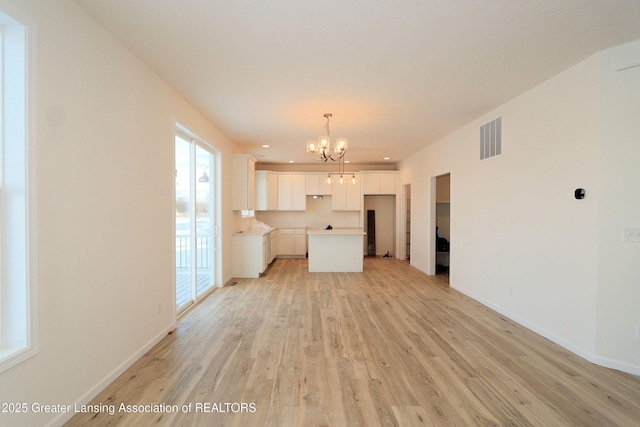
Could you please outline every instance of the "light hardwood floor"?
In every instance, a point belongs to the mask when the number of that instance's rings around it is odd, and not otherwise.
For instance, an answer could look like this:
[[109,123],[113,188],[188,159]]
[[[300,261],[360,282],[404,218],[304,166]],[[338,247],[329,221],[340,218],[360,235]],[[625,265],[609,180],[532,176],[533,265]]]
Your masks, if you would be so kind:
[[[446,282],[413,269],[405,261],[383,258],[365,258],[365,273],[308,273],[305,259],[278,259],[260,279],[240,279],[237,285],[217,290],[179,320],[179,327],[93,400],[94,405],[115,405],[116,413],[81,414],[74,417],[67,425],[104,426],[170,425],[175,426],[466,426],[470,425],[531,426],[631,426],[640,424],[640,378],[595,366],[446,286]],[[157,414],[117,413],[120,404],[131,405],[149,404],[192,405],[191,410]],[[213,403],[227,412],[196,412],[196,404]],[[255,405],[255,411],[236,412],[242,403]]]

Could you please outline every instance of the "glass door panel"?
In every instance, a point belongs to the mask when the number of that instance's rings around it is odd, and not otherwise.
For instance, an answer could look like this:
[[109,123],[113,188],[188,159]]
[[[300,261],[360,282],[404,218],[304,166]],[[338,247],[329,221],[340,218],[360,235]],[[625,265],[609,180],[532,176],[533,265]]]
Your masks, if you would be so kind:
[[215,244],[213,232],[214,228],[212,199],[213,177],[212,169],[213,163],[213,155],[196,144],[195,149],[195,170],[197,178],[195,182],[196,194],[195,210],[196,230],[196,273],[197,279],[196,292],[198,297],[210,288],[214,282],[214,254]]
[[193,179],[192,164],[192,143],[176,134],[175,141],[175,251],[176,262],[175,266],[176,282],[176,305],[178,313],[195,302],[195,295],[193,291],[193,285],[195,274],[192,258],[193,234],[194,225],[192,221],[192,183]]

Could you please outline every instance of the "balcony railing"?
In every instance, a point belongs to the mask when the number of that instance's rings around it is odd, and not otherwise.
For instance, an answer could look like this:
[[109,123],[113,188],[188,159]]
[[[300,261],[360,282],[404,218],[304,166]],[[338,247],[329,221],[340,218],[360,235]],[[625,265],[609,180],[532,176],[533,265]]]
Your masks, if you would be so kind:
[[[176,269],[192,268],[191,243],[191,238],[187,236],[185,237],[178,236],[176,239]],[[198,237],[196,240],[196,266],[200,269],[208,269],[210,266],[210,254],[209,237]]]
[[[213,253],[210,244],[210,239],[207,237],[198,237],[196,240],[196,252],[195,257],[192,256],[191,243],[191,238],[187,236],[178,236],[176,239],[176,304],[179,309],[187,304],[192,298],[191,279],[192,269],[196,268],[197,276],[197,283],[196,288],[199,295],[210,287],[213,282],[211,266],[212,262],[211,257]],[[195,266],[193,261],[195,258]]]

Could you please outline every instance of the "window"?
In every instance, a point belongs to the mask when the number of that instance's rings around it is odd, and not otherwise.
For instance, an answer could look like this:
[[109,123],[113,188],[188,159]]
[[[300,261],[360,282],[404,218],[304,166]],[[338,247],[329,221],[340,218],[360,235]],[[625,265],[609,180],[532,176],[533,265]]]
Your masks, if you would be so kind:
[[37,352],[36,329],[35,279],[31,269],[33,246],[29,243],[35,239],[28,208],[34,195],[29,190],[34,185],[29,166],[33,162],[31,134],[28,119],[30,105],[27,101],[29,78],[27,47],[28,35],[27,27],[0,11],[0,88],[1,92],[0,115],[0,197],[0,372],[14,366]]

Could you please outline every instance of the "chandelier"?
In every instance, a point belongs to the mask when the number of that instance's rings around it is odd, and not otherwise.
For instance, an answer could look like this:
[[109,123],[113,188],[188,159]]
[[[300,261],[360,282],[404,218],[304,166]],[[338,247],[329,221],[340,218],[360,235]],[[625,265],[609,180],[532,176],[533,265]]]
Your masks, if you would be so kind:
[[311,140],[307,142],[307,152],[314,156],[318,160],[325,162],[328,160],[337,161],[342,159],[348,148],[348,142],[346,138],[337,138],[332,148],[331,145],[329,121],[333,114],[330,113],[326,113],[322,116],[326,118],[326,135],[318,137],[317,141],[315,140]]
[[[307,152],[315,157],[319,161],[327,162],[329,160],[338,161],[338,173],[328,173],[326,183],[330,184],[334,183],[341,184],[345,183],[344,156],[348,148],[348,143],[346,138],[337,138],[332,150],[331,144],[329,123],[332,113],[326,113],[322,116],[326,118],[326,136],[322,136],[318,137],[317,141],[311,140],[307,142]],[[352,185],[356,183],[355,174],[352,173],[351,181]],[[332,178],[333,174],[337,178]]]

